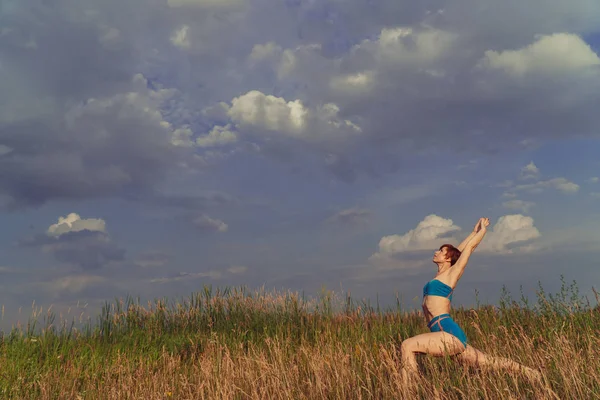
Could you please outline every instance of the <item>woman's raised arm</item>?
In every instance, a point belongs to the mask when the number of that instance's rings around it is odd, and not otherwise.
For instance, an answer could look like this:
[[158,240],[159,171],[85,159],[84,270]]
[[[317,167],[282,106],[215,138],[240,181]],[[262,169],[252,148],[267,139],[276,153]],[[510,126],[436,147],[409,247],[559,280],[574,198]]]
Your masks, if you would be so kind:
[[465,244],[460,256],[456,263],[452,267],[451,272],[451,276],[453,280],[458,281],[462,275],[470,257],[475,248],[479,245],[485,235],[487,231],[487,227],[490,223],[488,218],[482,218],[476,226],[477,232],[475,232]]

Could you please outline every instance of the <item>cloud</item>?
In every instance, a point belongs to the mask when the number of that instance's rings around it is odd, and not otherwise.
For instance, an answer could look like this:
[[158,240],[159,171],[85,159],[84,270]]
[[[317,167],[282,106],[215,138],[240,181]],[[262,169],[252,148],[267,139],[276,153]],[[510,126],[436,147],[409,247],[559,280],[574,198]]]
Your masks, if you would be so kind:
[[344,226],[353,226],[357,225],[361,226],[368,225],[372,218],[372,212],[369,210],[352,207],[354,208],[345,209],[338,212],[325,220],[329,223],[334,224],[338,224]]
[[246,273],[248,269],[248,267],[244,266],[232,266],[227,269],[227,273],[228,272],[231,274],[237,275]]
[[306,108],[301,100],[287,101],[282,98],[265,94],[259,91],[254,90],[235,98],[231,102],[231,106],[226,112],[239,129],[256,129],[260,132],[272,132],[276,135],[281,134],[307,141],[327,140],[329,135],[352,135],[360,133],[361,129],[349,120],[345,120],[339,117],[340,108],[332,103],[327,103],[313,109]]
[[278,45],[272,41],[267,42],[269,43],[259,44],[255,44],[252,49],[250,54],[247,59],[248,62],[251,67],[254,67],[263,62],[269,62],[273,63],[277,62],[280,58],[283,51],[282,47]]
[[200,147],[212,147],[236,142],[238,139],[236,134],[231,131],[231,125],[227,124],[229,125],[223,126],[215,126],[210,132],[207,136],[199,137],[196,140],[196,145]]
[[106,233],[106,225],[104,220],[100,219],[82,219],[77,213],[71,213],[64,217],[59,217],[58,223],[50,226],[47,231],[47,234],[51,236],[58,236],[70,232],[77,232],[85,230],[93,232],[101,232]]
[[[369,257],[369,262],[381,268],[393,268],[417,269],[425,263],[417,253],[422,250],[434,250],[444,243],[460,242],[457,238],[451,235],[462,229],[453,223],[452,219],[446,219],[431,213],[414,228],[403,235],[392,235],[383,237],[380,241],[378,251]],[[532,218],[518,214],[501,216],[495,225],[487,233],[477,251],[499,254],[509,254],[521,252],[531,252],[539,250],[534,241],[541,236]]]
[[14,150],[6,145],[0,144],[0,156],[4,156],[4,155],[8,154]]
[[598,183],[600,180],[600,178],[598,177],[593,177],[589,179],[589,182],[592,183]]
[[222,221],[218,219],[214,219],[206,215],[201,215],[192,221],[194,225],[201,230],[206,231],[210,231],[222,233],[227,232],[228,228],[228,225]]
[[445,219],[434,214],[430,214],[424,218],[424,220],[419,223],[416,228],[409,231],[403,235],[396,235],[384,236],[379,243],[379,250],[377,254],[396,254],[404,252],[428,249],[434,249],[450,239],[452,233],[459,231],[460,227],[456,226],[451,219]]
[[537,41],[526,47],[518,50],[508,50],[500,52],[492,51],[487,51],[480,65],[493,69],[500,69],[516,77],[522,77],[530,73],[537,73],[542,72],[551,74],[568,73],[576,73],[590,67],[600,66],[600,59],[594,51],[577,35],[565,33],[540,36]]
[[375,79],[373,71],[364,71],[355,73],[337,76],[333,77],[330,83],[332,90],[342,93],[364,93],[368,92],[372,89]]
[[49,227],[45,235],[39,235],[19,241],[19,246],[39,248],[43,253],[52,255],[57,261],[76,266],[85,270],[99,269],[111,263],[125,260],[125,250],[116,245],[105,230],[105,222],[100,219],[81,219],[75,212],[60,218],[58,224],[54,224]]
[[512,181],[507,181],[501,184],[494,185],[494,187],[502,187],[508,189],[501,196],[512,200],[503,201],[502,206],[509,209],[518,210],[527,213],[537,203],[516,198],[524,193],[531,194],[539,194],[549,189],[553,189],[568,194],[578,193],[580,186],[564,178],[553,178],[545,180],[540,180],[541,173],[538,167],[532,161],[529,164],[522,168],[519,174],[519,180],[524,181],[534,181],[531,183],[516,184]]
[[[555,1],[544,3],[544,12],[535,16],[516,1],[497,6],[487,1],[476,14],[465,1],[440,4],[440,12],[423,3],[383,1],[374,6],[359,2],[262,2],[243,8],[247,2],[174,0],[161,4],[132,0],[115,12],[116,2],[58,1],[52,8],[30,1],[15,2],[5,18],[9,31],[0,38],[3,65],[0,71],[0,187],[0,202],[14,208],[36,206],[55,200],[83,200],[112,196],[145,199],[140,193],[150,191],[174,175],[172,170],[185,164],[187,171],[231,160],[245,145],[256,144],[256,153],[277,154],[284,163],[299,154],[298,168],[313,169],[315,161],[348,183],[361,174],[375,176],[399,170],[425,151],[436,152],[450,130],[454,134],[447,150],[489,152],[527,140],[563,137],[577,131],[581,136],[597,135],[598,118],[593,105],[598,101],[597,55],[582,39],[598,23],[598,6],[589,1],[577,0],[567,7]],[[40,24],[27,24],[31,14],[40,16]],[[528,80],[515,79],[515,73],[525,73]],[[513,21],[509,29],[497,19]],[[486,68],[475,68],[484,59]],[[558,185],[567,192],[574,187]]]
[[532,193],[541,193],[545,189],[554,189],[560,191],[564,193],[575,193],[579,191],[579,185],[569,181],[565,178],[553,178],[548,180],[542,181],[535,182],[537,183],[517,185],[510,189],[515,192],[520,191],[524,191]]
[[175,31],[173,33],[170,40],[176,46],[182,49],[187,49],[191,47],[190,37],[188,33],[190,28],[188,25],[183,25]]
[[[459,20],[466,17],[457,11],[458,5],[447,5],[442,12],[408,24],[390,22],[376,32],[373,24],[368,39],[358,40],[346,50],[328,58],[325,46],[313,46],[310,51],[291,46],[287,48],[272,41],[254,46],[250,57],[254,61],[252,73],[258,77],[257,65],[270,66],[276,73],[269,83],[283,87],[288,83],[299,88],[303,99],[326,99],[337,106],[344,118],[359,121],[363,134],[355,139],[348,138],[347,146],[336,154],[336,158],[356,160],[374,148],[379,162],[396,157],[399,152],[416,152],[435,151],[435,145],[443,139],[451,126],[454,141],[449,145],[463,151],[494,152],[516,147],[523,148],[552,137],[564,137],[574,130],[584,135],[596,135],[594,125],[588,121],[594,118],[590,103],[596,101],[599,77],[598,57],[578,34],[548,33],[535,37],[525,24],[505,35],[497,35],[506,27],[496,26],[494,16],[485,12],[488,23],[495,25],[497,30],[489,33],[481,21],[470,21],[471,26],[464,26]],[[376,163],[372,158],[365,157],[347,169],[365,173]],[[553,14],[556,28],[569,25],[566,21]],[[515,78],[517,73],[527,73],[528,80],[524,82]],[[461,3],[463,12],[468,15],[465,3]],[[287,65],[285,74],[281,73],[283,63]],[[548,82],[547,73],[553,74],[553,79]],[[588,18],[575,12],[583,21]],[[578,3],[585,9],[589,4]],[[318,64],[318,71],[311,70]]]
[[535,226],[533,218],[517,214],[513,215],[507,215],[500,217],[491,230],[489,230],[478,248],[478,251],[501,254],[509,254],[521,252],[528,252],[535,251],[536,248],[532,241],[542,236]]
[[506,208],[510,209],[521,210],[526,213],[531,208],[537,204],[534,202],[521,200],[519,199],[514,199],[502,203],[502,205]]
[[430,27],[398,27],[383,28],[376,40],[366,39],[352,49],[352,56],[370,58],[374,59],[386,66],[392,66],[396,68],[408,67],[415,68],[429,67],[449,53],[455,45],[457,37],[454,33]]
[[22,246],[39,247],[45,253],[51,254],[55,259],[61,262],[77,266],[83,269],[97,269],[105,266],[111,263],[124,260],[125,250],[115,244],[106,233],[83,230],[83,231],[65,233],[57,237],[51,237],[40,235],[32,240],[20,242]]
[[134,264],[142,268],[154,268],[163,267],[167,265],[171,260],[170,256],[161,252],[154,251],[150,251],[142,254],[136,258]]
[[179,157],[169,140],[173,127],[163,117],[159,109],[160,104],[174,95],[175,91],[163,89],[156,90],[146,89],[147,82],[143,76],[137,74],[130,84],[129,91],[101,98],[88,98],[83,102],[74,104],[65,110],[63,123],[58,124],[46,119],[40,119],[30,124],[10,125],[3,141],[14,150],[0,158],[0,193],[10,197],[13,209],[42,204],[53,199],[81,199],[123,194],[132,190],[146,190],[151,188],[164,177],[165,173],[176,166],[175,162]]
[[525,180],[533,179],[536,180],[540,177],[540,172],[536,165],[532,161],[527,165],[521,169],[520,175],[520,179]]
[[[58,199],[78,200],[116,196],[152,189],[166,180],[175,167],[203,168],[244,153],[241,149],[255,142],[265,154],[278,153],[281,162],[289,162],[288,153],[305,157],[297,164],[307,167],[314,158],[339,178],[350,181],[362,173],[374,176],[399,170],[404,160],[427,151],[439,151],[437,145],[453,131],[450,148],[481,152],[495,151],[577,132],[583,136],[597,135],[598,57],[582,38],[600,24],[599,7],[590,0],[575,0],[567,7],[557,1],[535,1],[534,6],[545,11],[536,15],[516,0],[500,5],[487,1],[475,13],[466,1],[439,3],[439,10],[426,3],[383,0],[375,6],[367,2],[258,2],[251,7],[243,0],[169,0],[165,3],[132,0],[126,3],[62,0],[50,7],[30,1],[14,2],[3,8],[5,25],[0,43],[3,60],[0,80],[0,197],[13,208],[36,206]],[[39,23],[30,25],[31,15],[39,16]],[[525,73],[526,81],[514,77]],[[502,21],[511,20],[510,30]],[[268,146],[280,146],[269,153]]]

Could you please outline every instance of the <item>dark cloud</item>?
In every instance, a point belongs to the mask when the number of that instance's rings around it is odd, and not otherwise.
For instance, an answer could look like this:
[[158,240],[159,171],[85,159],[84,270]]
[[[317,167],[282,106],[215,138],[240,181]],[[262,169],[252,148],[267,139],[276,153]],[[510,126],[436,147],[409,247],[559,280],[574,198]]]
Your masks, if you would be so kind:
[[[298,1],[233,2],[230,7],[169,7],[168,1],[60,0],[49,2],[26,0],[2,4],[0,49],[0,203],[14,209],[40,205],[56,199],[83,199],[116,196],[184,208],[201,208],[205,200],[170,196],[143,198],[183,164],[198,166],[188,156],[197,150],[197,159],[224,162],[239,151],[203,153],[195,148],[177,148],[171,145],[172,131],[186,124],[197,137],[209,133],[216,122],[200,111],[256,90],[288,103],[300,100],[313,117],[324,104],[333,103],[340,107],[334,116],[320,117],[304,131],[284,141],[279,128],[261,143],[262,127],[227,120],[239,131],[239,148],[259,142],[262,154],[309,169],[316,165],[349,183],[362,174],[374,177],[412,166],[405,161],[416,154],[430,155],[440,148],[489,153],[518,148],[525,138],[531,140],[597,135],[598,68],[564,70],[554,74],[534,69],[522,80],[496,68],[480,68],[487,51],[519,51],[536,42],[537,36],[563,32],[584,36],[600,26],[600,7],[595,0],[573,0],[568,7],[558,0],[536,0],[531,3],[484,1],[474,10],[469,1],[359,1],[330,3]],[[273,53],[254,63],[247,62],[255,46],[272,42]],[[359,134],[337,135],[337,126],[351,120],[363,129]],[[372,77],[369,88],[356,86],[356,73]],[[172,37],[183,29],[187,34],[184,47]],[[567,53],[555,60],[576,59],[577,54]]]
[[0,143],[11,151],[0,156],[0,193],[10,209],[37,206],[54,199],[81,199],[120,195],[150,188],[163,179],[169,171],[186,157],[170,143],[171,128],[160,112],[161,104],[174,96],[175,92],[147,88],[145,79],[139,74],[141,44],[137,43],[134,33],[139,21],[133,12],[133,5],[120,5],[114,21],[115,3],[92,4],[64,0],[48,5],[39,2],[25,1],[12,5],[2,17],[3,32],[0,36],[0,110]]
[[38,248],[46,253],[50,254],[58,261],[77,266],[85,270],[99,269],[111,263],[124,260],[126,251],[113,242],[106,233],[86,230],[80,231],[68,232],[56,237],[44,235],[39,235],[20,241],[18,246]]
[[10,197],[14,208],[39,205],[51,199],[81,199],[119,195],[151,188],[165,176],[177,158],[176,149],[170,145],[168,129],[161,125],[162,119],[154,113],[147,110],[148,102],[143,93],[131,92],[103,100],[96,100],[73,107],[67,113],[67,123],[53,124],[49,121],[38,121],[34,123],[0,124],[0,140],[14,150],[0,158],[0,192]]

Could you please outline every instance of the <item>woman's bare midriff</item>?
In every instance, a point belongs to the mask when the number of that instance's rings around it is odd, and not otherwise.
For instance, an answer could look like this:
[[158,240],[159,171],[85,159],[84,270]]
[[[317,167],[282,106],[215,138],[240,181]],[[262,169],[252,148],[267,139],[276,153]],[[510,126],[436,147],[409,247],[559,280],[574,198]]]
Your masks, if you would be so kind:
[[449,313],[451,306],[450,300],[446,298],[438,296],[425,296],[423,300],[422,307],[425,319],[427,323],[433,318],[439,315]]
[[[439,315],[449,313],[451,308],[451,301],[447,298],[439,296],[425,296],[422,303],[422,308],[427,324],[433,318]],[[433,279],[441,280],[440,281],[449,286],[453,287],[457,284],[450,277],[445,274],[443,275],[437,276]]]

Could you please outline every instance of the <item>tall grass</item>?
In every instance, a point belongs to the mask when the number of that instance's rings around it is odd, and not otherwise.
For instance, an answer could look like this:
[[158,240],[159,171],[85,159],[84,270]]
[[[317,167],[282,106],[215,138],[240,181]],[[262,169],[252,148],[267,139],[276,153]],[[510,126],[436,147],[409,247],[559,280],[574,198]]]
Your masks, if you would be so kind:
[[510,358],[528,366],[541,369],[545,377],[543,383],[532,383],[518,375],[475,369],[455,363],[451,357],[419,357],[421,376],[416,387],[405,387],[400,378],[400,344],[403,339],[428,331],[419,312],[402,310],[400,303],[384,310],[325,290],[319,298],[306,299],[298,294],[260,291],[250,293],[244,288],[213,289],[209,286],[177,302],[162,299],[144,304],[132,297],[105,304],[97,320],[78,325],[73,321],[56,321],[53,312],[36,310],[28,325],[0,336],[0,398],[31,399],[394,399],[402,398],[447,399],[508,399],[537,398],[585,399],[600,398],[600,308],[581,298],[574,283],[568,287],[563,281],[561,293],[547,295],[540,286],[536,305],[523,298],[516,302],[505,289],[498,306],[480,305],[473,309],[457,308],[452,315],[466,332],[471,345],[489,354]]

